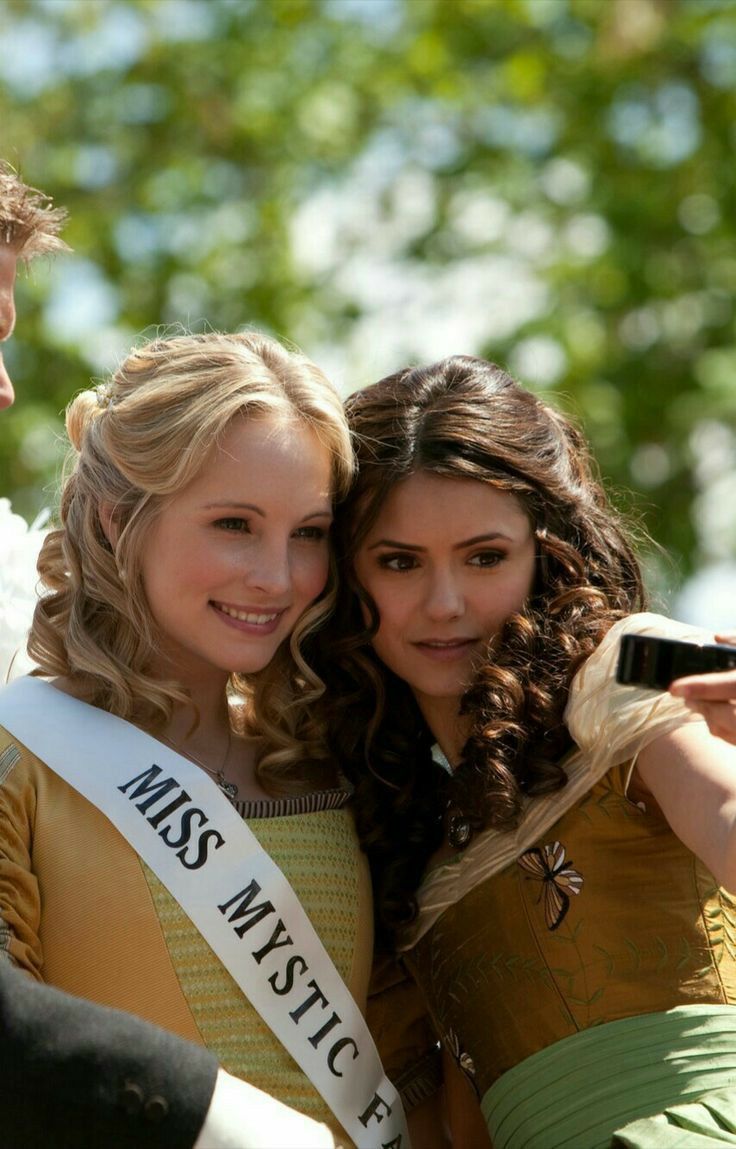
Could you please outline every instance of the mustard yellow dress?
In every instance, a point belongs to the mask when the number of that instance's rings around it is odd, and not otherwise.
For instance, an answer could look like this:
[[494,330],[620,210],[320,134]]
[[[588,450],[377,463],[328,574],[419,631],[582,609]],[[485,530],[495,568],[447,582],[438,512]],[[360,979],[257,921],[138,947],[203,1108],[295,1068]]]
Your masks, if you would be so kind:
[[[105,816],[6,731],[0,727],[0,960],[9,959],[34,977],[76,995],[135,1014],[213,1051],[224,1067],[300,1111],[331,1126],[344,1145],[352,1144],[308,1079],[277,1040],[173,898]],[[333,790],[306,797],[234,805],[291,883],[335,965],[360,1007],[365,1006],[372,959],[372,900],[367,865],[360,851],[346,792]],[[381,1049],[387,1069],[411,1079],[410,1059],[420,1062],[434,1038],[415,1035],[425,1048],[402,1047],[398,1063],[391,1049]]]
[[[569,785],[559,794],[530,802],[519,830],[510,833],[486,832],[456,859],[429,873],[420,892],[420,917],[404,941],[404,959],[423,992],[439,1034],[478,1093],[495,1149],[591,1149],[610,1145],[614,1132],[632,1121],[736,1083],[736,902],[671,831],[660,812],[630,798],[627,789],[636,753],[653,738],[694,718],[671,696],[616,685],[612,675],[621,631],[680,634],[688,630],[657,616],[640,615],[618,625],[576,678],[566,719],[579,749],[568,760]],[[668,1141],[662,1129],[618,1144],[696,1146],[695,1140]]]

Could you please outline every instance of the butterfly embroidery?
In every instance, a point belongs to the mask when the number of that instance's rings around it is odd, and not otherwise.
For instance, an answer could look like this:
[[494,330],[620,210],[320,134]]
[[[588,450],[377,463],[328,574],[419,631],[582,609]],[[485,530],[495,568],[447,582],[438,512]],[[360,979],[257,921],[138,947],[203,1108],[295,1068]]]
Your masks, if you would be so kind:
[[546,925],[552,931],[558,928],[564,919],[570,907],[570,894],[578,894],[583,884],[583,876],[572,867],[572,863],[565,864],[566,851],[558,840],[541,848],[534,847],[524,852],[518,859],[518,863],[528,876],[543,882],[540,898],[544,898],[544,910]]

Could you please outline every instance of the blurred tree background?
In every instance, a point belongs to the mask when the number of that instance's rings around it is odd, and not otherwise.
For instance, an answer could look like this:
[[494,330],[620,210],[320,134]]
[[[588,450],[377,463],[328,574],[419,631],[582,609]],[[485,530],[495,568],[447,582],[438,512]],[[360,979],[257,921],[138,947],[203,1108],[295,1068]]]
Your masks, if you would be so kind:
[[736,434],[736,3],[732,0],[0,0],[0,154],[71,211],[66,236],[75,253],[32,268],[18,286],[21,324],[5,355],[20,394],[16,407],[0,420],[0,488],[28,518],[49,500],[60,457],[59,413],[72,393],[104,375],[144,328],[179,323],[198,329],[257,326],[292,340],[325,367],[345,393],[407,362],[467,351],[495,359],[583,422],[605,476],[668,553],[650,557],[652,585],[665,593],[699,568],[731,572],[729,620],[736,617]]

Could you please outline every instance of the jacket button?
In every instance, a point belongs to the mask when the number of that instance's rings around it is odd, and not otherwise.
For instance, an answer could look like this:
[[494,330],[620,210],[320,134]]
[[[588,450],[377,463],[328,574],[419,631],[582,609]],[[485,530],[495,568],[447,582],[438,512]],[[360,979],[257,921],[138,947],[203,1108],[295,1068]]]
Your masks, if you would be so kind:
[[145,1106],[144,1111],[146,1118],[153,1123],[159,1123],[167,1116],[169,1109],[169,1105],[165,1098],[155,1095],[148,1100]]
[[135,1083],[130,1081],[126,1081],[121,1091],[120,1097],[123,1109],[130,1115],[134,1115],[139,1114],[143,1106],[143,1091],[140,1086]]

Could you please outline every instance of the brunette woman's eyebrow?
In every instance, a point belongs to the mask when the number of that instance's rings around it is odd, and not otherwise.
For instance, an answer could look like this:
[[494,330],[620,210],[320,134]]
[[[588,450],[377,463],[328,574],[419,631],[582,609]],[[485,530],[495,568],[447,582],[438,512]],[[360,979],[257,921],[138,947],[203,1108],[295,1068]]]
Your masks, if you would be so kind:
[[[453,550],[461,550],[485,542],[500,540],[513,543],[513,538],[501,532],[491,532],[491,533],[479,535],[457,543],[453,546]],[[368,552],[381,547],[420,553],[425,552],[428,548],[391,539],[380,539],[367,547]]]
[[462,549],[485,542],[490,542],[498,540],[509,542],[514,542],[513,538],[502,532],[490,532],[492,533],[483,534],[476,536],[457,544],[453,549]]
[[367,550],[371,551],[380,547],[417,552],[426,550],[426,548],[404,542],[388,539],[380,539],[368,547]]

